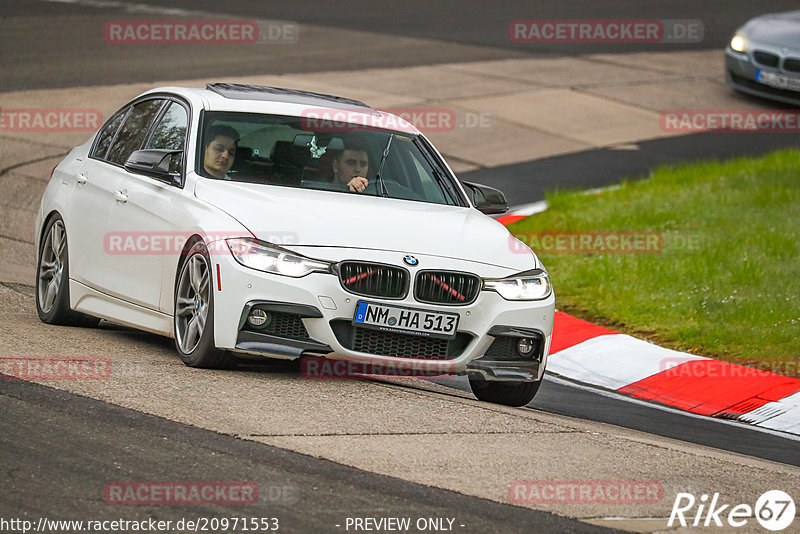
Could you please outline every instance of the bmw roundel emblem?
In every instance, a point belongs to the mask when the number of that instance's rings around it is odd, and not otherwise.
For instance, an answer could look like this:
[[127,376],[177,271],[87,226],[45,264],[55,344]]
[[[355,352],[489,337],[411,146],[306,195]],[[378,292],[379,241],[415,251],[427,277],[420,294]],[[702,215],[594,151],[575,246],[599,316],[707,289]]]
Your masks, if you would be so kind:
[[419,260],[413,256],[409,255],[406,255],[403,259],[403,260],[407,265],[412,266],[417,266],[419,262]]

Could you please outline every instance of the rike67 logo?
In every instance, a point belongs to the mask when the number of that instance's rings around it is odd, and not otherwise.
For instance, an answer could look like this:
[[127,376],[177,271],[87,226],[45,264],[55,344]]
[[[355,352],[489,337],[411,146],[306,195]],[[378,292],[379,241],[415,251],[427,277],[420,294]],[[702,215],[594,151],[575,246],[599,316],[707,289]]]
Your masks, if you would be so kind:
[[719,527],[727,526],[732,527],[743,527],[754,517],[763,528],[775,532],[784,530],[791,525],[795,518],[796,510],[794,501],[787,493],[780,490],[770,490],[762,494],[757,500],[754,507],[748,504],[741,504],[733,505],[721,502],[719,493],[715,492],[710,501],[708,494],[702,494],[698,500],[692,493],[677,493],[668,522],[668,526]]

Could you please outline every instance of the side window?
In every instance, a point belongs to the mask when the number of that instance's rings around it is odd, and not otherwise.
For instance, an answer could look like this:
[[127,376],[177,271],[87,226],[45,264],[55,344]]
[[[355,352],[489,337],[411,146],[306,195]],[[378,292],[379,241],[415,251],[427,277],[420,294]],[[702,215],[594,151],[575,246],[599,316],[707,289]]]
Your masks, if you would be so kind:
[[163,98],[141,102],[134,106],[122,125],[108,153],[107,161],[121,165],[123,165],[132,152],[140,148],[149,130],[151,124],[164,102]]
[[118,129],[130,108],[126,107],[116,113],[99,134],[92,156],[100,159],[104,159]]
[[[158,122],[150,139],[145,148],[150,149],[158,149],[179,150],[183,151],[188,122],[188,117],[185,108],[177,102],[173,102],[169,106],[159,122]],[[181,154],[176,154],[170,159],[169,166],[169,172],[180,172],[183,155],[181,151]]]

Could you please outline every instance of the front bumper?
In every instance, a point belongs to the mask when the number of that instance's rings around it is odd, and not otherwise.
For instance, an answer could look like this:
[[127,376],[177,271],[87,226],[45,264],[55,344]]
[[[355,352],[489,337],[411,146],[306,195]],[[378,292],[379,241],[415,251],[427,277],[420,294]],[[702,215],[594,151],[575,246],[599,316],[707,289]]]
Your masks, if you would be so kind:
[[[244,267],[227,254],[216,254],[211,259],[220,275],[215,281],[214,331],[216,347],[236,352],[288,359],[311,355],[381,366],[423,369],[425,375],[444,374],[468,374],[490,380],[535,381],[543,376],[551,339],[554,310],[554,294],[541,301],[507,301],[494,291],[481,291],[475,301],[465,307],[429,304],[415,301],[411,290],[405,298],[391,300],[360,296],[345,291],[335,274],[313,273],[301,278],[291,278],[265,273]],[[446,342],[404,334],[394,335],[353,327],[352,320],[359,300],[437,311],[455,312],[460,315],[456,339]],[[269,312],[271,322],[267,328],[257,328],[248,324],[247,317],[254,306]],[[535,347],[531,354],[522,355],[509,349],[524,335],[535,341]],[[453,269],[453,261],[425,257],[429,268]],[[368,342],[354,340],[359,335],[368,335]],[[436,356],[429,355],[436,346],[442,349]],[[462,271],[475,272],[460,264]]]
[[758,48],[774,54],[780,57],[780,64],[784,62],[783,51],[774,47],[751,44],[752,48],[744,53],[738,53],[727,47],[725,54],[725,73],[726,83],[734,89],[744,93],[790,104],[800,105],[800,92],[771,86],[758,81],[758,71],[760,70],[792,76],[800,76],[798,72],[783,72],[779,67],[775,68],[758,64],[753,57],[752,50]]

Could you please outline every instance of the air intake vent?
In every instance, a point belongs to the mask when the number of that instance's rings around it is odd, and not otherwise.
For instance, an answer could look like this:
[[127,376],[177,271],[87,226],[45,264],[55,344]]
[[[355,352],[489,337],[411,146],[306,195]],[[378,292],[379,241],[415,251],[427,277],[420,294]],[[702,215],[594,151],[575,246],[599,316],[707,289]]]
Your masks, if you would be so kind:
[[342,262],[339,268],[339,275],[342,286],[348,291],[358,295],[391,299],[403,299],[408,292],[409,280],[408,272],[401,268],[380,264],[356,262]]
[[457,305],[466,305],[472,303],[477,297],[482,285],[482,281],[478,276],[466,273],[443,271],[422,271],[416,276],[414,295],[415,299],[420,302],[436,304]]
[[347,349],[375,355],[401,358],[427,360],[447,360],[454,359],[461,355],[474,337],[464,332],[458,332],[454,338],[449,340],[394,332],[387,332],[353,326],[349,320],[332,320],[330,324],[338,341]]
[[775,54],[763,51],[755,51],[753,54],[754,60],[758,63],[765,66],[772,67],[778,67],[779,63],[779,56]]
[[788,58],[784,60],[784,64],[783,66],[784,70],[792,72],[800,72],[800,59],[794,58]]

